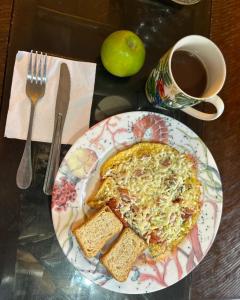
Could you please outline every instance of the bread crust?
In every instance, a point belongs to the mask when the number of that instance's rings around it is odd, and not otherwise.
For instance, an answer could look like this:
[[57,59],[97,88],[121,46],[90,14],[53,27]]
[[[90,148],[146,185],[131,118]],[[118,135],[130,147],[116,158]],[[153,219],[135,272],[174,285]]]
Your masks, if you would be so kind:
[[[83,224],[79,227],[74,229],[73,232],[85,256],[89,258],[94,257],[115,234],[120,233],[123,227],[122,223],[121,222],[112,211],[108,206],[106,206],[102,208],[102,209],[92,216]],[[79,231],[87,229],[90,223],[91,223],[97,218],[101,216],[104,212],[106,212],[111,213],[111,217],[114,219],[115,223],[113,225],[117,228],[113,228],[113,232],[111,236],[109,236],[109,238],[103,240],[98,244],[100,245],[96,245],[96,249],[93,251],[88,251],[87,248],[88,247],[82,239],[82,235],[79,235]]]
[[[100,260],[104,266],[105,266],[108,271],[117,281],[121,282],[126,281],[132,268],[134,263],[139,255],[147,248],[147,245],[144,240],[137,235],[133,230],[129,228],[125,228],[117,240],[112,246],[100,259]],[[132,235],[128,238],[133,239],[133,238],[139,242],[139,244],[137,248],[132,249],[132,252],[129,251],[128,253],[123,253],[123,255],[129,255],[136,254],[132,257],[131,262],[131,266],[130,264],[126,270],[125,268],[125,272],[124,276],[118,276],[111,268],[111,266],[109,266],[108,261],[109,256],[113,254],[115,252],[113,251],[118,251],[118,246],[126,239],[128,235]]]

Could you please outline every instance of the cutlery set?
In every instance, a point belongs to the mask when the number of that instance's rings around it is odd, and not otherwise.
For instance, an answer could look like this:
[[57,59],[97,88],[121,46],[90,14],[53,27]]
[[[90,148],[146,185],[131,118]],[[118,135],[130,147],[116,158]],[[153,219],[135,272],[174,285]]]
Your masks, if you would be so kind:
[[[29,58],[27,75],[26,86],[26,94],[31,102],[31,106],[29,124],[27,137],[23,154],[17,171],[16,180],[17,186],[22,189],[27,189],[31,184],[32,176],[31,142],[34,113],[37,102],[44,96],[47,82],[47,54],[40,53],[31,51]],[[55,110],[55,116],[53,136],[45,178],[43,189],[44,193],[48,195],[51,195],[55,177],[59,166],[61,145],[62,133],[70,99],[70,87],[71,85],[69,69],[66,63],[62,63],[60,67],[60,73],[58,89]]]
[[58,170],[60,157],[61,143],[62,133],[66,115],[67,113],[70,97],[70,74],[66,63],[62,63],[60,68],[60,72],[59,83],[56,102],[55,111],[55,120],[53,137],[51,147],[45,179],[43,190],[45,194],[50,195],[52,191],[55,176]]

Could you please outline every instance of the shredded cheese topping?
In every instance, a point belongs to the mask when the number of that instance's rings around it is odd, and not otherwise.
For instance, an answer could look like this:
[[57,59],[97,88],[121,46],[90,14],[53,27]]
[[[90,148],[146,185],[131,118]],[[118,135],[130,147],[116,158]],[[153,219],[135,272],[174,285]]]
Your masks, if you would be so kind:
[[[193,217],[199,212],[200,206],[200,184],[197,179],[195,166],[193,161],[188,155],[180,153],[174,149],[168,146],[163,146],[159,152],[152,155],[145,154],[141,156],[129,156],[122,162],[109,169],[105,173],[104,178],[109,178],[113,179],[118,192],[114,194],[118,201],[118,208],[122,216],[132,228],[150,244],[158,244],[162,247],[162,252],[169,248],[186,235],[193,224]],[[112,194],[111,185],[105,190],[106,194]]]

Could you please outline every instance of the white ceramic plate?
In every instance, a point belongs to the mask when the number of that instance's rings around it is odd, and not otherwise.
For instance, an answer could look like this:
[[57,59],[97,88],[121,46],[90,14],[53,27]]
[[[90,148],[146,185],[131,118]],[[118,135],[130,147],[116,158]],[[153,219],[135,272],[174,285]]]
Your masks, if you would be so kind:
[[[52,215],[55,231],[60,245],[71,263],[86,277],[97,284],[105,288],[116,292],[133,294],[148,293],[163,289],[177,282],[193,270],[205,256],[212,244],[218,229],[221,217],[222,207],[222,185],[216,164],[210,152],[200,138],[190,129],[176,120],[163,115],[147,112],[130,112],[110,117],[91,128],[73,145],[62,162],[56,178],[52,200]],[[179,246],[169,259],[163,262],[155,263],[145,252],[137,261],[129,276],[127,281],[122,283],[118,282],[108,275],[97,257],[89,260],[85,258],[71,232],[72,225],[78,220],[89,214],[90,210],[84,201],[92,191],[99,177],[99,168],[106,159],[115,152],[125,147],[141,141],[154,141],[167,143],[182,152],[190,153],[195,160],[198,167],[198,175],[203,187],[202,199],[203,203],[200,217],[197,224],[191,232]]]

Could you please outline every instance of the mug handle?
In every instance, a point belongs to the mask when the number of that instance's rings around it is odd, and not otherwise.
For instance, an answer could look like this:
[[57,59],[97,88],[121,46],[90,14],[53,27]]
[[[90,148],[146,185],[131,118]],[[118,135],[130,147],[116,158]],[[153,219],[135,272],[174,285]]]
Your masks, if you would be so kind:
[[222,100],[219,96],[218,97],[217,95],[213,97],[205,100],[203,101],[206,102],[210,103],[214,105],[217,111],[217,112],[212,114],[206,113],[201,112],[191,107],[187,107],[182,109],[181,110],[190,115],[198,119],[206,121],[209,121],[217,119],[223,112],[224,110],[224,104]]

